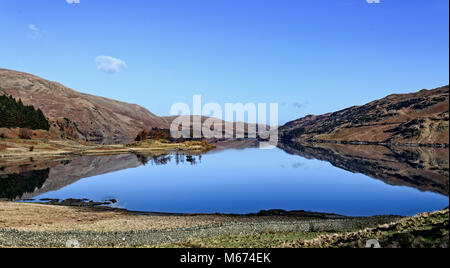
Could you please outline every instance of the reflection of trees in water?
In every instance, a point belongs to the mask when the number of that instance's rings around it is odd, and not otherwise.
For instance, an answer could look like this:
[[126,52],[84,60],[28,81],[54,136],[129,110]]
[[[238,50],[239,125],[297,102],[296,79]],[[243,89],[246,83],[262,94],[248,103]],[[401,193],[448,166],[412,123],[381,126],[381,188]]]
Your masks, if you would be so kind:
[[192,165],[195,165],[201,162],[202,157],[201,155],[197,155],[185,154],[176,153],[173,155],[166,155],[158,156],[148,155],[136,154],[136,156],[140,162],[144,165],[150,164],[155,165],[165,165],[169,163],[173,160],[175,160],[176,165],[184,164],[188,163]]
[[[42,187],[49,175],[50,170],[48,167],[47,169],[28,171],[11,174],[0,175],[0,198],[5,198],[11,200],[22,197],[26,193],[31,193],[38,189]],[[27,168],[21,165],[20,170],[24,170]]]

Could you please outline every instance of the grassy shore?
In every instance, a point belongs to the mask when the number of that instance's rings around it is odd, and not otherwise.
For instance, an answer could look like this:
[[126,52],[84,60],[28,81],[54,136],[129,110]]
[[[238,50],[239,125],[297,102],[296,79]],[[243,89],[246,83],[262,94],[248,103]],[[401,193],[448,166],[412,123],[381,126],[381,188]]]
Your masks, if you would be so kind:
[[337,229],[333,231],[327,230],[303,232],[264,232],[257,234],[226,235],[214,237],[196,238],[183,242],[160,245],[161,247],[178,248],[245,248],[249,247],[266,248],[363,248],[367,247],[367,242],[372,239],[376,239],[383,248],[449,248],[449,209],[445,210],[422,214],[412,217],[396,220],[389,223],[379,225],[375,227],[360,229],[350,226],[349,229]]
[[208,151],[214,148],[214,146],[205,142],[199,141],[188,141],[181,143],[169,143],[162,140],[151,140],[143,142],[138,142],[130,144],[108,145],[99,145],[85,144],[69,140],[39,140],[9,139],[0,139],[0,159],[37,158],[70,155],[105,155],[131,153],[142,154],[154,154],[165,153],[175,151],[186,151],[199,153]]
[[448,247],[448,209],[433,213],[427,213],[409,218],[390,216],[382,216],[362,218],[325,219],[321,218],[292,216],[256,216],[214,215],[158,216],[120,210],[97,209],[8,202],[0,202],[0,247],[65,247],[68,240],[77,240],[81,247],[178,247],[249,248],[294,247],[364,247],[368,239],[378,238],[382,247]]
[[389,248],[449,248],[449,208],[431,213],[424,213],[413,217],[407,218],[387,224],[354,232],[346,232],[338,234],[332,234],[320,235],[316,238],[312,240],[299,240],[294,242],[286,243],[282,246],[291,247],[326,248],[360,248],[366,246],[366,242],[370,239],[377,239],[382,247]]

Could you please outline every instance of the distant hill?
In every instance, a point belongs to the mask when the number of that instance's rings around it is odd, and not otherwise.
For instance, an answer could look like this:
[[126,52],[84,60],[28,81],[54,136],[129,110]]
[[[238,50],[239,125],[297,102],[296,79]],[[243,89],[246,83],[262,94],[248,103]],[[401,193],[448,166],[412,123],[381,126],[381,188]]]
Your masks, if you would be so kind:
[[162,118],[157,116],[140,106],[105,98],[77,92],[58,83],[49,81],[30,74],[14,71],[4,69],[0,69],[0,86],[7,94],[12,96],[17,99],[20,98],[25,105],[32,105],[37,109],[41,109],[45,116],[49,118],[53,127],[67,133],[69,137],[90,141],[106,141],[110,142],[128,139],[134,139],[139,131],[143,129],[148,129],[153,127],[168,128],[168,123]]
[[318,116],[311,115],[288,123],[280,128],[280,137],[285,141],[320,141],[389,143],[430,144],[449,144],[449,85],[432,90],[423,90],[416,93],[391,95],[385,98],[371,102],[362,106],[356,106],[339,111]]
[[[237,131],[238,123],[225,121],[221,119],[216,119],[220,123],[222,127],[221,132],[225,140],[227,136],[232,136],[231,140],[232,139],[236,138],[239,134],[243,134],[245,138],[249,138],[249,127],[257,132],[255,133],[258,134],[258,125],[256,124],[243,123],[243,132]],[[201,116],[195,115],[197,116],[181,116],[182,118],[190,119],[191,125],[191,129],[193,129],[193,122],[194,118],[199,120],[203,125],[207,120],[215,119],[213,117]],[[166,116],[162,117],[171,125],[174,121],[174,120],[180,117],[180,116]],[[270,127],[266,125],[262,125],[269,131]],[[212,131],[214,126],[211,126]]]

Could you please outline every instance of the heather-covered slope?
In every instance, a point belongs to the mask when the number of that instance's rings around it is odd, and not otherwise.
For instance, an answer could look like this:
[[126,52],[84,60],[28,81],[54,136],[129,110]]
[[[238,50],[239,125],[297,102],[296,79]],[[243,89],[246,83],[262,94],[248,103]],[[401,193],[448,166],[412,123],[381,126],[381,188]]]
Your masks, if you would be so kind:
[[77,138],[90,141],[102,141],[106,140],[110,142],[126,139],[134,138],[139,131],[145,128],[157,127],[162,128],[168,128],[167,122],[163,119],[153,114],[141,106],[136,105],[96,96],[81,93],[68,88],[58,83],[49,81],[32,75],[15,71],[0,69],[0,87],[6,93],[17,99],[20,98],[25,105],[33,105],[36,109],[40,108],[44,113],[52,122],[52,127],[60,129],[72,138]]
[[311,115],[288,123],[280,128],[280,135],[286,141],[294,140],[299,141],[313,140],[318,141],[351,141],[385,143],[437,144],[449,144],[449,87],[447,86],[431,90],[423,90],[416,93],[391,95],[385,98],[371,102],[362,106],[356,106],[333,113],[317,116]]

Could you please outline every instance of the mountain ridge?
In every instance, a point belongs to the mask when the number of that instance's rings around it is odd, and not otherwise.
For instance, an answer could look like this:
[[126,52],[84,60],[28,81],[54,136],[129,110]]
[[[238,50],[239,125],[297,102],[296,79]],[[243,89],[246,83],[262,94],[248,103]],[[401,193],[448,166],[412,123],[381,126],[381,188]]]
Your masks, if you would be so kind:
[[57,82],[53,82],[37,76],[27,73],[4,69],[0,69],[0,88],[7,94],[21,100],[25,105],[32,105],[42,110],[44,113],[52,122],[53,127],[61,130],[71,138],[80,140],[113,143],[116,141],[133,139],[140,130],[155,127],[164,128],[168,128],[168,124],[166,120],[152,113],[145,108],[138,105],[98,96],[79,92],[69,88]]
[[289,122],[280,128],[280,136],[283,141],[288,141],[302,142],[306,141],[327,142],[383,143],[396,144],[449,144],[449,85],[431,90],[422,90],[418,92],[405,94],[393,94],[381,99],[373,101],[361,106],[355,106],[332,113],[320,115],[311,115]]

